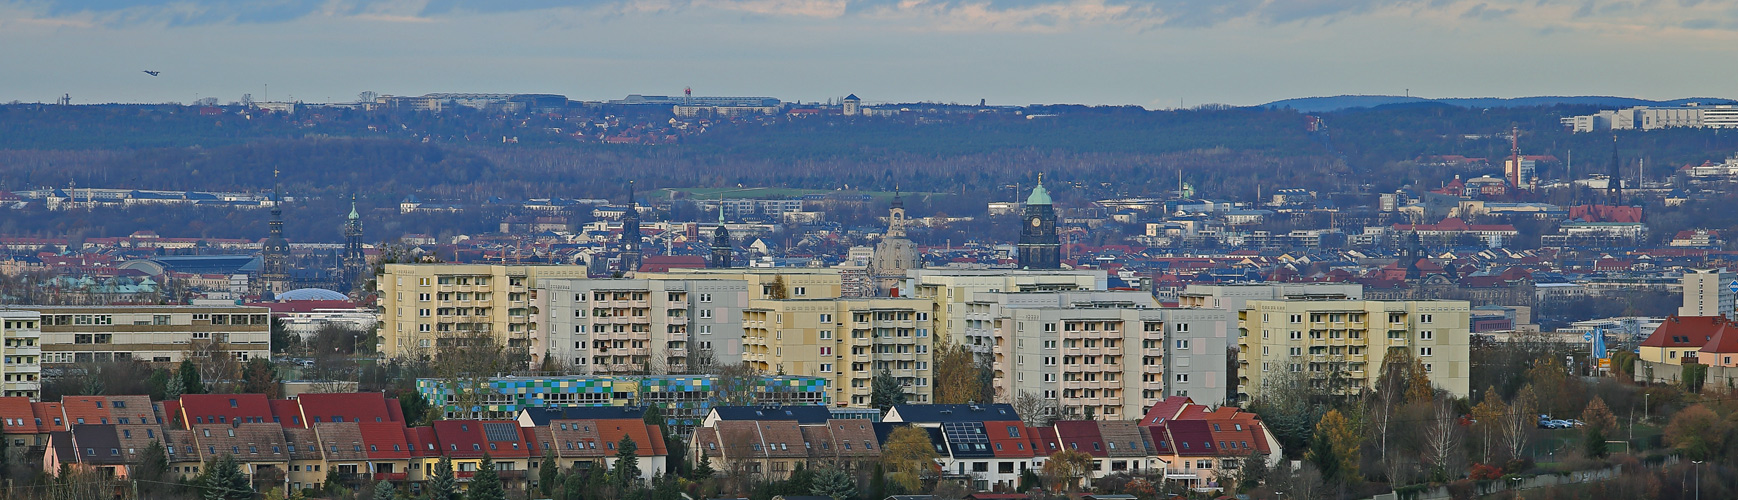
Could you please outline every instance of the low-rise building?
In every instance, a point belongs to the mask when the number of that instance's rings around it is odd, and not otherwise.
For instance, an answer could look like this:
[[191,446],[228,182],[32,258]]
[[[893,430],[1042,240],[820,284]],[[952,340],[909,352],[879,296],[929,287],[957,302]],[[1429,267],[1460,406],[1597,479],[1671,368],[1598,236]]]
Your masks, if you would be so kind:
[[26,306],[41,315],[41,363],[50,367],[81,363],[135,360],[152,363],[178,363],[196,346],[207,347],[213,352],[223,352],[244,362],[257,357],[266,358],[270,355],[270,312],[265,307],[150,305],[146,306]]

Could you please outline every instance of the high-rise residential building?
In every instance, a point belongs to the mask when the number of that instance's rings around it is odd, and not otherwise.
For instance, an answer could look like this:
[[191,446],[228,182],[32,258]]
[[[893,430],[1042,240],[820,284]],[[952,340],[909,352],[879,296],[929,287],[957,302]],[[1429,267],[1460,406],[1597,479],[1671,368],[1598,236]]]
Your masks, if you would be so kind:
[[979,293],[996,293],[1095,290],[1106,290],[1109,275],[1103,270],[972,270],[935,268],[907,270],[905,283],[900,288],[913,297],[928,299],[935,303],[934,310],[938,338],[956,342],[952,334],[954,323],[950,317],[954,305],[972,301]]
[[568,367],[569,372],[607,375],[683,373],[740,363],[742,347],[742,311],[748,302],[748,283],[743,280],[697,278],[693,279],[544,279],[537,287],[539,303],[536,324],[545,325],[534,333],[533,364],[543,365],[543,356]]
[[228,306],[149,305],[145,306],[26,306],[41,315],[41,362],[48,366],[131,360],[150,363],[179,363],[191,352],[190,345],[208,343],[213,350],[227,353],[241,361],[270,357],[270,310],[264,307]]
[[1017,244],[1018,256],[1018,267],[1025,269],[1059,269],[1061,265],[1060,242],[1057,231],[1057,218],[1050,196],[1044,187],[1040,175],[1038,185],[1034,188],[1027,200],[1022,215],[1021,233]]
[[951,327],[958,342],[991,359],[997,396],[1012,401],[1024,394],[1041,397],[1064,414],[1077,417],[1131,418],[1165,397],[1181,394],[1212,405],[1224,401],[1229,384],[1226,353],[1229,327],[1226,313],[1220,310],[1163,308],[1145,291],[1060,291],[1015,293],[977,293],[972,301],[949,306]]
[[41,323],[40,313],[28,310],[0,310],[0,339],[3,343],[4,364],[0,366],[0,373],[3,377],[3,396],[8,397],[24,397],[34,401],[40,399]]
[[933,321],[928,300],[897,298],[838,298],[834,299],[751,299],[743,313],[743,362],[763,373],[827,378],[833,391],[832,400],[842,405],[864,407],[871,403],[872,378],[885,369],[902,384],[910,403],[930,402],[933,391]]
[[1682,289],[1682,303],[1677,315],[1681,317],[1710,316],[1720,316],[1730,319],[1738,319],[1735,315],[1735,295],[1738,295],[1738,274],[1722,269],[1691,269],[1684,272],[1681,279]]
[[533,293],[540,280],[552,278],[583,278],[587,276],[587,267],[562,265],[416,264],[387,264],[378,278],[382,322],[378,351],[388,357],[414,356],[431,357],[455,338],[487,335],[508,348],[530,349],[533,331],[539,327],[532,320]]
[[1364,388],[1375,388],[1384,362],[1395,356],[1411,356],[1421,361],[1433,384],[1457,397],[1469,396],[1469,304],[1465,301],[1444,300],[1406,301],[1318,300],[1251,300],[1238,315],[1240,341],[1238,357],[1239,398],[1258,398],[1269,380],[1287,381],[1285,377],[1299,377],[1315,388],[1330,392],[1353,393]]

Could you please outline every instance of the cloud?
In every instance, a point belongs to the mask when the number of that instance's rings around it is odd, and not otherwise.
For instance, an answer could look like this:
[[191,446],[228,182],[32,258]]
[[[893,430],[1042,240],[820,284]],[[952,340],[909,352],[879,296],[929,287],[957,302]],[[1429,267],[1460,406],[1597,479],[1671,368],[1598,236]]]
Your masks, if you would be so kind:
[[1352,17],[1388,13],[1443,22],[1502,22],[1526,18],[1533,29],[1565,30],[1659,28],[1698,30],[1731,29],[1738,16],[1718,2],[1679,0],[1673,2],[1617,0],[89,0],[23,0],[13,5],[36,6],[40,19],[81,19],[105,25],[158,24],[168,26],[280,23],[313,17],[349,18],[381,22],[427,22],[443,19],[462,22],[480,15],[545,11],[592,13],[605,17],[666,14],[685,11],[742,13],[775,18],[838,19],[902,22],[908,29],[965,29],[1064,31],[1084,26],[1119,25],[1141,29],[1156,28],[1183,29],[1216,27],[1236,23],[1269,26],[1303,23],[1330,23]]

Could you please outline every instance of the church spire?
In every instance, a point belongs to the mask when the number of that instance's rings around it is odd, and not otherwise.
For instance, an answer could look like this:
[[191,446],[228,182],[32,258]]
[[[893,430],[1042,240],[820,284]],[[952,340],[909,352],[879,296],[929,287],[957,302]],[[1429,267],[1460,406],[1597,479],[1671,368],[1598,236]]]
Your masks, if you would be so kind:
[[641,264],[642,252],[641,248],[642,242],[640,228],[640,219],[634,192],[634,181],[630,180],[627,187],[627,194],[628,198],[625,212],[622,219],[622,226],[620,266],[620,270],[624,275],[638,270]]
[[259,275],[262,285],[260,296],[268,299],[276,292],[287,291],[289,279],[288,261],[289,257],[289,245],[283,234],[281,185],[279,181],[279,170],[273,169],[274,183],[271,206],[271,218],[268,223],[268,237],[262,243],[262,259]]

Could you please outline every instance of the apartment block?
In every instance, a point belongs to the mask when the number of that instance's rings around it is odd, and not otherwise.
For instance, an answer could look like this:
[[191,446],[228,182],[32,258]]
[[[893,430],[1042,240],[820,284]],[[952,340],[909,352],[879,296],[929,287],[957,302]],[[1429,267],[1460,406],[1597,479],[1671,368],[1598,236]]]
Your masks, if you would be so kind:
[[841,405],[863,407],[870,405],[871,379],[884,368],[904,385],[908,402],[928,402],[933,394],[933,319],[928,300],[895,298],[842,299],[750,300],[743,314],[743,362],[764,373],[816,377],[828,380],[833,391],[832,399]]
[[[1349,393],[1375,386],[1382,364],[1392,355],[1410,355],[1420,359],[1434,384],[1459,398],[1469,395],[1469,305],[1466,301],[1253,300],[1238,315],[1240,341],[1238,357],[1239,398],[1259,397],[1264,383],[1277,376],[1289,373],[1299,374],[1315,387]],[[1345,376],[1346,386],[1330,386],[1340,376]]]
[[[0,373],[3,377],[3,397],[20,397],[35,401],[40,397],[41,353],[41,323],[40,312],[25,310],[0,310],[0,339],[3,343],[4,364],[0,366]],[[13,425],[23,425],[7,422],[8,429]]]
[[997,393],[1012,401],[1022,393],[1041,396],[1065,415],[1126,419],[1168,396],[1183,395],[1215,403],[1223,401],[1227,392],[1226,348],[1229,337],[1227,314],[1220,310],[1163,308],[1147,292],[1131,291],[1096,292],[979,293],[973,301],[952,307],[952,321],[962,343],[992,359]]
[[1738,297],[1738,290],[1734,290],[1734,284],[1738,284],[1738,275],[1723,269],[1691,269],[1684,272],[1681,279],[1682,291],[1682,302],[1677,315],[1683,317],[1723,316],[1727,319],[1735,319],[1735,297]]
[[725,366],[740,363],[742,351],[742,311],[749,301],[748,281],[725,279],[546,279],[538,286],[537,324],[547,326],[533,332],[533,363],[541,364],[544,356],[569,367],[570,372],[602,375],[682,372],[694,366],[714,365]]
[[149,305],[145,306],[30,306],[26,308],[41,314],[41,363],[51,367],[63,364],[133,360],[156,363],[179,363],[193,342],[213,342],[215,348],[228,352],[241,361],[270,356],[270,310],[264,307],[221,306]]
[[415,356],[430,357],[451,339],[481,334],[491,336],[507,347],[530,349],[537,324],[532,321],[534,290],[541,279],[587,277],[587,268],[583,266],[519,266],[472,264],[387,264],[378,280],[382,310],[379,352],[388,357]]
[[899,291],[912,297],[928,299],[935,303],[938,338],[953,342],[953,322],[949,317],[952,305],[972,301],[978,293],[999,293],[1060,291],[1105,290],[1108,283],[1107,271],[1101,270],[1013,270],[913,269],[906,272],[907,278]]

